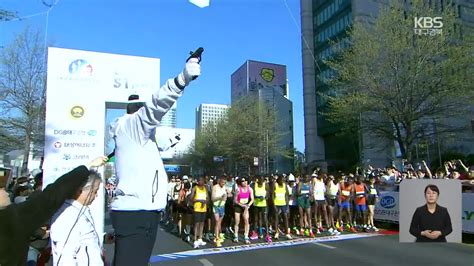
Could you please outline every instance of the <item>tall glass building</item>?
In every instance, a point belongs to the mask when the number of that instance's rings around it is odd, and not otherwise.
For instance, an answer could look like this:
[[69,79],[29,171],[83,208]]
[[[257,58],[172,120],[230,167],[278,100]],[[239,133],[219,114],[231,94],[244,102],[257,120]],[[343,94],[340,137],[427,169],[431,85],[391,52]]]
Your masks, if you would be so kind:
[[[335,41],[337,45],[343,48],[349,46],[346,31],[352,25],[353,21],[366,20],[377,16],[380,5],[388,4],[389,0],[301,0],[302,49],[303,63],[303,84],[304,104],[306,159],[309,167],[321,166],[330,170],[348,168],[361,161],[377,158],[380,164],[389,163],[391,154],[383,154],[364,146],[364,141],[359,141],[367,138],[367,131],[359,136],[339,136],[340,128],[326,120],[321,113],[327,110],[327,104],[321,94],[334,95],[334,90],[327,84],[327,80],[334,74],[322,61],[335,54],[329,42]],[[466,126],[466,132],[461,132],[455,148],[462,146],[462,153],[474,153],[474,115],[467,118],[460,118],[458,122]],[[473,14],[474,3],[469,0],[456,0],[456,6],[463,23],[467,26],[473,27],[474,23]],[[448,3],[444,0],[430,0],[442,5]],[[399,0],[408,2],[410,0]]]

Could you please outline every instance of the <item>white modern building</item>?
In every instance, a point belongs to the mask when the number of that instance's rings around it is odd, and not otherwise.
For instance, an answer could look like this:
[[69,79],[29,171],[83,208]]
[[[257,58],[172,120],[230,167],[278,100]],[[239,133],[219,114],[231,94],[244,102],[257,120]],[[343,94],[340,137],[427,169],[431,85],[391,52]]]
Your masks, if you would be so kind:
[[196,134],[199,134],[207,125],[211,124],[215,125],[218,121],[226,118],[227,112],[230,106],[221,104],[201,104],[196,110]]

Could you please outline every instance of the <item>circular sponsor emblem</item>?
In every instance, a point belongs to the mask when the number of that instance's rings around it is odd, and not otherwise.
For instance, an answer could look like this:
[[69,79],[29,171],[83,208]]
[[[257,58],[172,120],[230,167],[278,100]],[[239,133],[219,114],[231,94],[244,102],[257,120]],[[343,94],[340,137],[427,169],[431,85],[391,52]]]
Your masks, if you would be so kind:
[[79,106],[75,106],[71,108],[70,113],[73,118],[79,118],[83,117],[84,113],[85,112],[83,107]]
[[55,142],[54,145],[55,148],[61,148],[62,146],[61,142]]
[[396,203],[395,198],[391,196],[385,196],[381,198],[380,203],[381,206],[387,209],[391,209],[391,208],[395,207]]

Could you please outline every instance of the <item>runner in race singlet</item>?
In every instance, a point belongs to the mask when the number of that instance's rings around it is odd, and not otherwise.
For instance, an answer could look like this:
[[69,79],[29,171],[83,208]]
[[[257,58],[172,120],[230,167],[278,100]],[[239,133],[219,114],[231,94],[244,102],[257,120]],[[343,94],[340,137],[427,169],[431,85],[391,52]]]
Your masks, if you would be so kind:
[[254,230],[250,239],[254,239],[258,238],[262,239],[264,237],[262,225],[266,226],[265,227],[265,233],[266,235],[265,239],[267,242],[271,242],[271,238],[269,234],[268,213],[267,200],[269,196],[269,189],[268,185],[264,180],[264,176],[257,176],[257,182],[253,185],[254,197]]
[[275,239],[278,239],[279,235],[279,217],[280,213],[283,217],[284,223],[284,229],[286,233],[286,237],[289,239],[292,239],[291,233],[288,224],[288,217],[289,209],[288,205],[289,201],[289,194],[286,181],[284,177],[280,175],[277,177],[277,181],[275,185],[273,193],[275,213],[274,219],[275,229]]
[[297,203],[298,203],[300,218],[300,234],[312,237],[314,237],[314,234],[312,230],[311,212],[310,197],[312,190],[308,175],[304,175],[302,182],[299,182]]
[[215,219],[215,228],[214,232],[215,236],[215,242],[217,247],[221,247],[224,240],[221,234],[222,233],[221,226],[222,220],[225,214],[225,205],[227,198],[227,192],[225,186],[226,178],[227,177],[223,176],[218,179],[218,183],[212,187],[212,194],[211,198],[213,203],[213,211]]
[[341,233],[336,230],[335,215],[335,210],[338,192],[339,190],[339,184],[335,181],[335,177],[333,175],[329,175],[326,184],[326,196],[327,206],[329,225],[330,226],[329,230],[328,230],[331,235],[338,235]]
[[355,195],[355,208],[357,225],[360,226],[360,230],[367,230],[367,214],[366,197],[366,193],[367,189],[364,183],[362,182],[360,177],[356,177],[356,180],[354,185]]
[[290,174],[288,179],[289,183],[288,187],[289,193],[289,206],[290,210],[289,225],[292,229],[296,235],[299,235],[299,231],[297,227],[299,223],[298,218],[298,211],[297,198],[298,186],[295,178],[296,177],[291,174]]
[[320,219],[321,213],[326,223],[327,229],[329,229],[328,217],[326,207],[326,198],[325,200],[326,187],[323,180],[323,175],[320,175],[312,174],[315,175],[313,179],[313,197],[315,202],[314,213],[314,218],[317,224],[317,234],[319,234],[324,230],[322,226],[322,222],[317,222],[321,220]]
[[197,185],[193,189],[190,196],[193,201],[194,219],[194,248],[198,248],[207,244],[202,240],[204,227],[204,223],[206,218],[207,211],[207,207],[209,202],[209,198],[208,196],[209,192],[205,184],[206,182],[205,176],[198,179]]
[[346,219],[346,224],[350,231],[352,232],[356,232],[355,228],[352,225],[351,205],[353,196],[354,196],[354,190],[353,181],[352,177],[347,177],[347,182],[342,181],[340,184],[339,196],[339,200],[338,204],[339,208],[339,219],[341,223],[341,227],[339,229],[342,233],[343,227],[343,216],[345,213]]
[[236,192],[234,204],[235,213],[234,238],[234,242],[238,242],[238,236],[240,219],[242,215],[244,222],[244,242],[248,244],[250,243],[249,234],[249,207],[254,203],[254,197],[252,189],[247,185],[247,178],[243,177],[239,179],[239,183],[240,183]]
[[367,203],[369,211],[368,218],[369,230],[380,231],[375,227],[374,222],[374,212],[376,201],[378,200],[379,196],[379,192],[375,184],[375,177],[370,175],[369,180]]

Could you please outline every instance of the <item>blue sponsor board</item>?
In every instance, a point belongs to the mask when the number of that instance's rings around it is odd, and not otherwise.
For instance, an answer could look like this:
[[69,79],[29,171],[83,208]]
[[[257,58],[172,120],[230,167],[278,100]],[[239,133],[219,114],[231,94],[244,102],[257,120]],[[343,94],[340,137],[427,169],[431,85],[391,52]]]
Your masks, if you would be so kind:
[[166,172],[173,173],[179,173],[181,171],[181,167],[178,165],[164,165],[165,169]]
[[390,209],[396,206],[396,201],[394,197],[389,195],[385,196],[383,196],[380,201],[380,205],[385,208],[388,209]]

